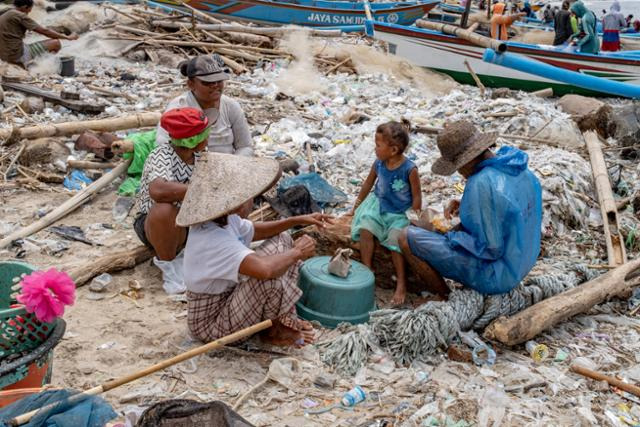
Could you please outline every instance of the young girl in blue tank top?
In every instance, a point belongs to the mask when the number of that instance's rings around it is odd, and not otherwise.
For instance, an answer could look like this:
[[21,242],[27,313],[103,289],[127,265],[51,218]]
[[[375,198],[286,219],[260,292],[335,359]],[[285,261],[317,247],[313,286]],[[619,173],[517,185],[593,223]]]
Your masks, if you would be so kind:
[[409,140],[408,130],[410,126],[408,121],[398,122],[392,121],[378,126],[375,136],[375,152],[377,159],[374,163],[351,212],[354,216],[351,228],[352,240],[360,242],[361,261],[372,270],[372,262],[376,239],[391,252],[397,279],[396,289],[391,302],[394,306],[403,304],[406,297],[406,272],[405,263],[397,241],[400,231],[410,225],[405,211],[411,208],[419,214],[421,207],[421,191],[419,175],[415,164],[404,156]]

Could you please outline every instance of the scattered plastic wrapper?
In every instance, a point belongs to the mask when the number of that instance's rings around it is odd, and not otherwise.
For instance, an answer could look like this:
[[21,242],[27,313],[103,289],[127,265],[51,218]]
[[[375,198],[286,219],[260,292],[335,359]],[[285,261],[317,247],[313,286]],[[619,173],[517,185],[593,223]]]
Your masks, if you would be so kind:
[[82,170],[73,169],[70,174],[66,176],[63,182],[64,187],[68,189],[73,191],[80,190],[84,188],[93,182]]

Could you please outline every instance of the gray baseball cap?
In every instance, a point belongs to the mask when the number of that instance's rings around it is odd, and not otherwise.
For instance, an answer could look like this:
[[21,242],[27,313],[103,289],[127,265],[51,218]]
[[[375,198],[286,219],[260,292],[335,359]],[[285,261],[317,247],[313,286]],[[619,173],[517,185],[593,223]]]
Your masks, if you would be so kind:
[[207,82],[216,82],[230,79],[230,72],[219,55],[214,54],[212,55],[201,55],[182,62],[179,66],[181,73],[188,78],[197,78],[202,81]]

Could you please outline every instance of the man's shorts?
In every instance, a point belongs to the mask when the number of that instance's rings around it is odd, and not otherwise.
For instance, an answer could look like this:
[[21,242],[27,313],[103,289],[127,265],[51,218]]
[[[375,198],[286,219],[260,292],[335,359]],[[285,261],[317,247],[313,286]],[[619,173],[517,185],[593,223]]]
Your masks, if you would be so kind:
[[47,51],[43,40],[29,44],[24,43],[23,48],[23,54],[21,58],[21,62],[26,65],[29,62],[39,56],[44,55]]

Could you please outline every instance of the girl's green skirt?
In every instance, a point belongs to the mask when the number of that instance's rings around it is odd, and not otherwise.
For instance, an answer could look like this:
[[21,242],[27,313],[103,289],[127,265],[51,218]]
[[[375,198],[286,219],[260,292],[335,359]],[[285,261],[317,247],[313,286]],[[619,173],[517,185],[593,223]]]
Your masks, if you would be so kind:
[[360,230],[365,229],[372,233],[384,247],[396,252],[401,252],[398,243],[398,237],[401,231],[409,225],[409,221],[406,214],[386,213],[380,213],[380,208],[379,201],[374,193],[370,193],[360,206],[356,209],[351,226],[351,239],[356,242],[360,240]]

